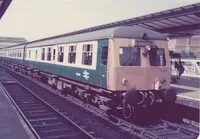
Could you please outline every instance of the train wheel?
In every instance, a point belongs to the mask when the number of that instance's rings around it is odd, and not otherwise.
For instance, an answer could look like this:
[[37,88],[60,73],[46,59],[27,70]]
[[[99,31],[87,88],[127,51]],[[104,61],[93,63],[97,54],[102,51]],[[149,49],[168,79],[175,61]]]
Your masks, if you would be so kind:
[[128,103],[124,102],[123,103],[123,118],[128,121],[133,120],[134,119],[136,115],[135,106],[132,105]]
[[177,99],[176,94],[176,92],[174,88],[168,88],[164,93],[164,102],[167,103],[173,103],[171,104],[175,103],[176,99]]

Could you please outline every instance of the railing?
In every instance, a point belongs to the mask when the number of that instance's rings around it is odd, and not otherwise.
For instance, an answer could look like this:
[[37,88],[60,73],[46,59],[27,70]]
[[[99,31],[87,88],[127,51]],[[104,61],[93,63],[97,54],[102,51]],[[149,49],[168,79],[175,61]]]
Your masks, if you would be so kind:
[[[182,61],[184,69],[184,73],[180,76],[191,77],[200,78],[200,59],[184,59],[180,60]],[[174,63],[173,61],[172,68],[172,75],[176,75],[175,76],[178,74],[178,70],[174,67]],[[174,61],[176,60],[171,60]]]

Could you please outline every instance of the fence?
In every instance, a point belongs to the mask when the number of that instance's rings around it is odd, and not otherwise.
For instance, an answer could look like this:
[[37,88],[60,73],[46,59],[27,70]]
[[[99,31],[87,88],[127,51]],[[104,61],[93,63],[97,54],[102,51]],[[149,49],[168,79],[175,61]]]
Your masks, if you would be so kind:
[[[200,59],[182,59],[182,61],[184,68],[184,72],[181,76],[189,77],[193,77],[198,78],[200,79]],[[176,68],[174,68],[174,64],[172,64],[172,75],[177,75],[178,72]],[[174,61],[176,60],[171,60]]]

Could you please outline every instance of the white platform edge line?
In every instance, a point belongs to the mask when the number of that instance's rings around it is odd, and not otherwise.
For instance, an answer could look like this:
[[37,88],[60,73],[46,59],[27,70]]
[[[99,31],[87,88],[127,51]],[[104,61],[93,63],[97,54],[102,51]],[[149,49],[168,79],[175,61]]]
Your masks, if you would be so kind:
[[189,86],[177,85],[171,84],[170,86],[179,88],[186,89],[194,91],[200,90],[200,88],[190,87]]
[[188,99],[194,100],[200,102],[200,99],[196,99],[191,97],[185,96],[179,94],[178,96],[177,94],[178,97]]

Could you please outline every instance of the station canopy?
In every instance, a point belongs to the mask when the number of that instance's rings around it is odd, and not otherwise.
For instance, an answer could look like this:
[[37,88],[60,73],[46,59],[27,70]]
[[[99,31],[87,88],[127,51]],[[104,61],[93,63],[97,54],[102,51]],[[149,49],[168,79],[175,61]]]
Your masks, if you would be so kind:
[[121,26],[132,26],[137,25],[143,27],[162,33],[166,34],[170,37],[180,37],[187,36],[200,35],[200,3],[195,3],[197,4],[193,4],[181,7],[155,13],[143,16],[133,18],[119,21],[97,26],[84,29],[64,34],[48,38],[49,39],[66,36],[74,35],[78,34],[83,33],[109,28]]
[[63,37],[75,35],[100,30],[117,27],[122,26],[132,26],[136,25],[142,27],[153,30],[154,31],[165,34],[169,37],[171,38],[176,37],[192,36],[196,35],[200,35],[200,3],[195,3],[197,4],[193,4],[185,6],[167,10],[151,14],[124,20],[119,21],[97,26],[92,27],[63,34],[50,37],[37,40],[27,43],[31,43],[49,40],[57,38],[61,38]]
[[12,0],[0,0],[0,19],[1,19],[7,9],[10,4]]

